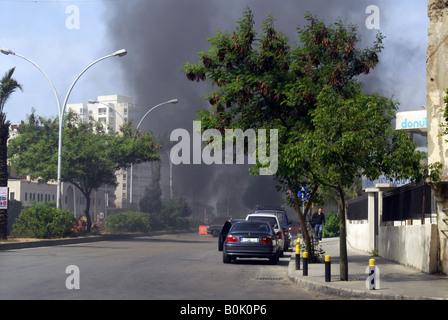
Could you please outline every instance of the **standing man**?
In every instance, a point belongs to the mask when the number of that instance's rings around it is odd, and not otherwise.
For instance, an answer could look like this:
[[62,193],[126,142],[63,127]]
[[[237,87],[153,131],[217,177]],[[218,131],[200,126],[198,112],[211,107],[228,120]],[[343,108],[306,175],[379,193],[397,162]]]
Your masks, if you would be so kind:
[[325,228],[325,216],[323,213],[323,212],[322,208],[319,208],[317,212],[315,212],[312,218],[312,222],[314,222],[314,232],[315,242],[317,243],[322,240],[322,231],[324,226]]
[[218,249],[219,251],[223,251],[223,244],[225,241],[228,233],[232,225],[231,223],[232,219],[231,217],[229,220],[224,223],[223,227],[219,236],[218,243]]

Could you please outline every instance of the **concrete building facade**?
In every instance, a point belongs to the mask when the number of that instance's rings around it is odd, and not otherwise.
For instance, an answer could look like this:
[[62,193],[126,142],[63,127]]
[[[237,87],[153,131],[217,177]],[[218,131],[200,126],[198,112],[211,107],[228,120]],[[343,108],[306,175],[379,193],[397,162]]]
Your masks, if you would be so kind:
[[444,273],[448,274],[448,145],[447,143],[448,135],[443,134],[443,129],[440,125],[446,125],[446,120],[444,117],[445,104],[444,100],[448,86],[448,0],[428,0],[428,16],[430,20],[428,28],[427,67],[427,100],[428,122],[428,160],[429,164],[440,163],[443,165],[441,180],[439,183],[433,185],[433,190],[437,203],[437,210],[439,270]]
[[[426,91],[426,118],[421,123],[427,125],[427,151],[429,164],[442,164],[440,182],[430,182],[435,202],[434,209],[435,219],[431,218],[429,223],[405,225],[399,226],[382,223],[381,212],[381,194],[392,184],[376,184],[374,188],[366,189],[370,194],[369,203],[368,223],[355,223],[348,226],[348,240],[365,250],[377,249],[380,255],[389,259],[418,268],[430,273],[438,271],[448,275],[448,136],[445,132],[448,123],[444,116],[446,105],[445,99],[447,95],[448,83],[448,0],[428,0],[428,15],[429,19],[426,67],[427,72]],[[397,120],[397,125],[402,127],[398,129],[414,130],[421,122],[407,119]],[[362,238],[361,234],[368,235],[362,243],[356,240]],[[375,217],[374,209],[376,200],[378,211]],[[373,199],[375,194],[379,194],[377,200]]]

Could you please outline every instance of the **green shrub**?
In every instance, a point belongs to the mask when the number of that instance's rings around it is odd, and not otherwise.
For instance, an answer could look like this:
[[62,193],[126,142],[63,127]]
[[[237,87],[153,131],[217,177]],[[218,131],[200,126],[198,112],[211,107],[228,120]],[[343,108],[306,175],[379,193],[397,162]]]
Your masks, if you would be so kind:
[[339,226],[339,222],[338,213],[335,211],[329,211],[326,215],[326,220],[325,227],[323,230],[323,237],[325,238],[334,237],[338,237],[340,232]]
[[53,238],[60,238],[70,236],[73,227],[77,221],[72,212],[68,210],[63,210],[52,207],[47,203],[36,203],[25,209],[20,213],[13,225],[11,233],[12,237],[22,237],[48,239]]
[[151,222],[149,214],[140,212],[131,211],[129,212],[124,212],[111,215],[105,218],[105,231],[110,232],[149,232],[151,229]]

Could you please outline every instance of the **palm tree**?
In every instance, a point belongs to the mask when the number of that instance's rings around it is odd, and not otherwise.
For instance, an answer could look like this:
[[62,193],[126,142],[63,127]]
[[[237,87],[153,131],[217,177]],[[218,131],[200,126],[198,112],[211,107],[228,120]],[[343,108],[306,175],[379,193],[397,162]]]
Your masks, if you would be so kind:
[[[5,104],[10,97],[12,93],[18,89],[22,90],[22,86],[16,80],[12,78],[15,68],[12,68],[8,71],[7,71],[1,80],[0,85],[0,187],[7,187],[8,183],[7,156],[7,143],[9,136],[9,132],[10,122],[6,120],[6,115],[4,111]],[[7,239],[7,209],[0,209],[0,239]]]

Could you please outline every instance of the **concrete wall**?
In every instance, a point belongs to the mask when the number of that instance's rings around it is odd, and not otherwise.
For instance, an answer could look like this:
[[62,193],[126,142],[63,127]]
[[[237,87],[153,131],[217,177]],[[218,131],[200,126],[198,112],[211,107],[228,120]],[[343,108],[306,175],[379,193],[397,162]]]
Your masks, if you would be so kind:
[[437,271],[437,234],[438,230],[436,224],[428,224],[426,225],[389,226],[381,226],[379,232],[378,250],[380,256],[407,266],[429,273],[433,273]]
[[366,252],[370,252],[374,249],[371,244],[369,237],[370,233],[370,226],[365,219],[361,221],[347,221],[346,227],[347,229],[347,241],[350,246],[355,249]]
[[[378,252],[379,256],[422,271],[428,273],[433,273],[438,270],[437,259],[437,237],[438,229],[436,224],[426,224],[422,225],[384,226],[379,226],[378,245]],[[365,220],[363,223],[347,221],[347,241],[349,245],[355,249],[366,252],[371,252],[374,248],[369,240],[370,225]]]
[[428,28],[427,67],[427,101],[428,123],[428,161],[430,164],[438,162],[444,165],[440,185],[433,190],[436,194],[439,231],[439,260],[439,270],[444,273],[448,273],[448,236],[447,232],[448,210],[448,152],[447,135],[442,135],[443,130],[440,125],[446,123],[443,114],[445,106],[444,97],[446,96],[445,92],[448,87],[448,43],[447,39],[448,31],[448,0],[428,0],[428,16],[430,20]]

